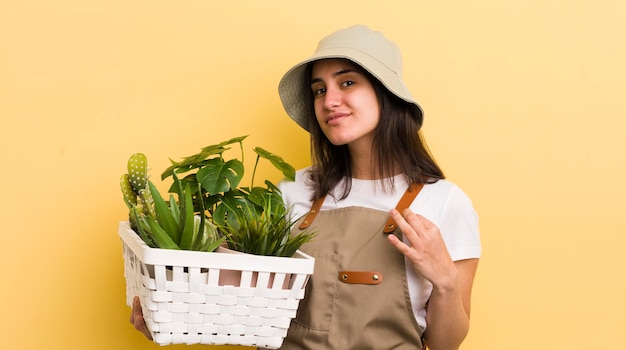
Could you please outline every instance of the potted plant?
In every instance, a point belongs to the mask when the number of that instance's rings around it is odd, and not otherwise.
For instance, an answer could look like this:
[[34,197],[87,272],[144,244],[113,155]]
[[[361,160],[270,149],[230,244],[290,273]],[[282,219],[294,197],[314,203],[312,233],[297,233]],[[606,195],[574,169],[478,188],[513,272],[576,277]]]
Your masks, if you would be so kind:
[[[254,177],[260,158],[267,159],[289,179],[293,180],[296,171],[281,158],[258,147],[254,149],[257,156],[250,187],[240,186],[243,175],[243,136],[206,147],[198,153],[171,164],[161,175],[162,180],[172,177],[169,199],[163,198],[148,176],[146,156],[139,154],[130,156],[127,174],[122,175],[121,186],[125,202],[129,209],[129,220],[120,223],[119,234],[122,239],[128,306],[132,305],[133,296],[140,296],[145,320],[155,342],[162,345],[183,343],[190,344],[228,344],[276,348],[280,347],[304,293],[304,288],[313,270],[315,260],[297,249],[314,236],[310,231],[291,236],[291,228],[295,222],[283,202],[278,188],[268,180],[264,187],[254,186]],[[224,154],[232,144],[240,144],[241,159],[225,159]],[[249,254],[223,254],[212,251],[221,245]],[[229,271],[237,274],[237,283],[224,283],[224,277]]]

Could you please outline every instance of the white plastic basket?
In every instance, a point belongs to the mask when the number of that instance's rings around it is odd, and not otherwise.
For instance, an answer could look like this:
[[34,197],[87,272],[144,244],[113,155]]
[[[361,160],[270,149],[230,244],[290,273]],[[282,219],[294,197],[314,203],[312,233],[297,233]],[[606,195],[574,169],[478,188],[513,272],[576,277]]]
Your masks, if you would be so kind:
[[[155,342],[161,345],[176,344],[201,344],[254,346],[275,349],[281,346],[292,318],[295,317],[299,302],[304,296],[305,286],[314,268],[314,259],[300,251],[290,258],[188,251],[149,248],[130,227],[128,222],[124,221],[119,224],[119,234],[122,240],[124,261],[124,274],[126,281],[126,303],[131,307],[134,296],[140,296],[144,318]],[[224,274],[234,273],[241,276],[236,285],[223,285]]]

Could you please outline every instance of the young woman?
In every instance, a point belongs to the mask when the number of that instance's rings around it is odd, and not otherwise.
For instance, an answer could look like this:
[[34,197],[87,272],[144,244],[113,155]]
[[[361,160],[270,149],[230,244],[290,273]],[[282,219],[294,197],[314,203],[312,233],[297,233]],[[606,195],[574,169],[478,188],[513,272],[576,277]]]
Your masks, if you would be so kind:
[[[431,350],[458,349],[468,332],[472,284],[481,251],[477,217],[470,200],[462,190],[447,180],[429,153],[420,133],[423,117],[421,108],[402,81],[402,59],[398,47],[381,34],[363,26],[354,26],[332,33],[320,42],[313,56],[290,69],[280,81],[279,93],[287,114],[302,127],[310,132],[313,158],[311,167],[297,171],[296,182],[281,182],[280,187],[286,204],[292,207],[296,216],[304,216],[293,230],[311,229],[317,232],[315,239],[302,247],[303,251],[315,257],[315,270],[283,345],[282,349],[422,349],[426,342]],[[149,337],[137,300],[131,318],[131,323]]]
[[425,341],[431,350],[458,349],[468,331],[471,289],[481,250],[476,215],[470,200],[458,187],[446,180],[421,139],[422,111],[401,79],[402,61],[398,47],[381,34],[363,26],[354,26],[335,32],[322,40],[313,56],[290,69],[279,83],[279,92],[287,114],[302,127],[310,132],[313,158],[312,166],[297,172],[296,181],[280,183],[286,205],[293,206],[296,216],[312,212],[303,219],[304,225],[315,230],[319,235],[302,249],[316,258],[315,270],[283,347],[287,349],[421,349]]

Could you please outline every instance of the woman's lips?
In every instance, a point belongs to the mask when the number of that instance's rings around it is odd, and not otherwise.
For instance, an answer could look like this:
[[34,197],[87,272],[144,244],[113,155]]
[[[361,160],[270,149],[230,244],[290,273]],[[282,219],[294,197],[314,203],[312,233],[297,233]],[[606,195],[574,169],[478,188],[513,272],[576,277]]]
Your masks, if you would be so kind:
[[336,125],[340,123],[342,119],[350,115],[347,113],[332,113],[327,116],[326,121],[327,124],[333,126],[331,125]]

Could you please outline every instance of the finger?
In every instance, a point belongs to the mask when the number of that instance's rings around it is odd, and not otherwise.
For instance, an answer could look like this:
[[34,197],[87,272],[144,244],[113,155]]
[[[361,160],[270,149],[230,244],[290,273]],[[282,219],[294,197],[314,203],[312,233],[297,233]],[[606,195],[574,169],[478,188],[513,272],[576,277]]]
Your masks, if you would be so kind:
[[135,296],[133,300],[133,310],[132,308],[133,314],[137,314],[142,315],[142,312],[141,305],[139,297]]
[[148,340],[153,340],[152,336],[146,324],[144,319],[140,301],[139,297],[135,296],[133,299],[132,312],[131,310],[130,322],[136,330],[140,331]]
[[410,255],[415,253],[415,251],[413,250],[406,244],[395,235],[393,234],[389,234],[391,235],[387,235],[387,238],[390,243],[401,253],[406,256],[410,256]]
[[408,246],[403,242],[395,235],[394,234],[390,234],[386,236],[389,242],[401,251],[407,247],[408,249]]
[[418,213],[414,213],[408,208],[403,211],[403,215],[404,215],[409,219],[408,221],[417,228],[420,233],[423,232],[429,231],[434,229],[438,229],[437,225],[424,216]]
[[427,230],[429,224],[432,225],[426,218],[419,214],[412,212],[408,207],[402,211],[402,216],[413,229],[419,234]]
[[147,339],[152,340],[153,340],[152,336],[145,323],[143,316],[139,315],[135,317],[135,328],[143,334]]
[[390,215],[400,229],[404,236],[413,244],[413,241],[419,236],[419,232],[416,231],[413,225],[416,220],[413,216],[412,212],[408,212],[406,216],[401,215],[396,209],[390,210]]
[[145,320],[141,314],[136,314],[134,317],[133,325],[135,329],[139,331],[141,333],[148,339],[152,340],[152,337],[150,332],[145,322]]
[[138,297],[136,295],[133,299],[130,317],[129,318],[129,322],[134,325],[135,321],[135,317],[137,313],[137,310],[140,309],[140,302]]

